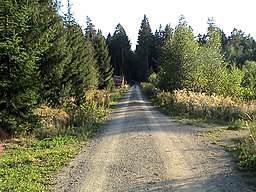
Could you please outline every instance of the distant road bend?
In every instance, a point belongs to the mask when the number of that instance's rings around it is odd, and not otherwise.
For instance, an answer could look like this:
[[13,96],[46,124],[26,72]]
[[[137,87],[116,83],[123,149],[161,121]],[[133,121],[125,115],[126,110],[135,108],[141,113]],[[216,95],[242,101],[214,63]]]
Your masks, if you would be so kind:
[[152,107],[148,101],[144,99],[138,86],[134,85],[125,93],[119,104],[111,111],[110,118],[99,135],[90,141],[75,158],[71,163],[64,168],[56,178],[56,191],[91,192],[98,192],[102,191],[106,192],[147,191],[185,191],[190,192],[211,191],[248,192],[253,191],[235,169],[232,160],[224,149],[218,146],[208,144],[201,139],[197,134],[205,129],[204,128],[184,124],[176,122],[160,113]]

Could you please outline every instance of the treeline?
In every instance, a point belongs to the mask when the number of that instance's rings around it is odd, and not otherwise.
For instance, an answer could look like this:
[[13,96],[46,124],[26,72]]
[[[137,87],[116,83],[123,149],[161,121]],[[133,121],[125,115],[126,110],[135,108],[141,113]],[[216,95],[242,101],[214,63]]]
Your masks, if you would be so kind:
[[138,39],[135,51],[131,52],[129,40],[122,26],[119,24],[113,36],[109,34],[107,41],[110,50],[111,62],[115,69],[115,73],[125,76],[127,80],[135,80],[141,82],[151,79],[161,90],[171,91],[185,88],[197,92],[205,92],[209,94],[217,94],[227,96],[227,95],[246,99],[256,99],[256,42],[250,35],[246,35],[242,30],[234,29],[228,37],[220,28],[218,28],[215,24],[213,19],[208,19],[208,28],[206,34],[195,35],[183,16],[182,15],[175,29],[169,24],[164,27],[160,26],[153,34],[148,18],[144,15],[138,35]]
[[210,95],[213,94],[236,97],[247,99],[256,99],[256,43],[254,39],[240,30],[234,29],[228,38],[223,31],[217,27],[212,19],[208,19],[208,29],[207,34],[195,36],[192,29],[188,24],[182,15],[177,25],[174,29],[168,24],[164,29],[161,27],[153,34],[150,27],[148,19],[145,15],[139,31],[138,43],[135,52],[135,57],[136,69],[134,72],[138,81],[146,81],[150,79],[156,86],[163,90],[172,91],[179,89],[185,89],[197,92],[205,92]]
[[216,27],[213,21],[209,20],[208,34],[194,36],[192,28],[187,24],[183,16],[174,30],[169,24],[165,28],[161,27],[153,33],[146,15],[144,15],[138,35],[136,50],[132,52],[130,41],[122,25],[118,24],[113,34],[109,34],[105,39],[100,30],[96,30],[91,20],[87,18],[85,30],[78,24],[71,13],[71,8],[69,3],[67,13],[63,16],[59,14],[60,6],[58,1],[46,0],[28,0],[24,1],[12,0],[2,0],[0,4],[0,63],[0,126],[3,131],[13,134],[22,131],[29,131],[38,120],[34,112],[38,107],[45,106],[53,108],[66,108],[71,100],[78,106],[82,106],[87,93],[91,90],[108,90],[114,88],[113,75],[125,76],[126,81],[146,81],[150,80],[161,89],[171,91],[184,88],[195,91],[227,95],[249,99],[256,99],[256,44],[253,38],[236,29],[227,37],[222,30]]
[[28,0],[24,1],[12,0],[1,0],[0,5],[0,69],[0,129],[10,134],[19,133],[25,131],[30,131],[38,121],[34,111],[37,107],[44,106],[55,108],[66,107],[70,100],[77,105],[83,104],[87,91],[95,89],[111,89],[114,83],[112,78],[113,72],[113,68],[110,63],[110,57],[105,39],[100,30],[96,31],[94,26],[88,17],[85,30],[76,22],[70,11],[70,6],[68,6],[68,13],[64,16],[60,16],[59,11],[60,7],[58,3],[51,0]]

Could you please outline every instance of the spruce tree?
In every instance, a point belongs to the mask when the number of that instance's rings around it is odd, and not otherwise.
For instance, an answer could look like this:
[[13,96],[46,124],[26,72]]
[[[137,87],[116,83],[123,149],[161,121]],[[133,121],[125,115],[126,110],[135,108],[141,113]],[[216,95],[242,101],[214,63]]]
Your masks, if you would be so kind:
[[40,77],[38,71],[38,67],[37,63],[44,52],[49,46],[47,39],[48,34],[47,30],[44,34],[40,33],[39,22],[42,11],[39,5],[34,1],[19,2],[8,0],[0,1],[0,13],[2,22],[0,24],[0,105],[0,128],[10,133],[14,134],[20,131],[27,131],[32,129],[31,123],[35,120],[33,113],[33,111],[38,105],[38,93],[41,86]]
[[106,42],[103,36],[102,35],[101,31],[98,31],[97,35],[95,36],[94,43],[94,50],[96,55],[95,55],[97,62],[97,66],[99,70],[99,88],[102,89],[110,89],[112,88],[114,83],[113,80],[112,75],[113,77],[113,69],[110,63],[110,58],[108,48],[106,44]]
[[94,58],[96,62],[96,66],[95,66],[98,71],[99,79],[98,83],[98,88],[103,89],[109,89],[114,86],[113,85],[113,81],[112,77],[113,73],[113,69],[110,63],[110,59],[109,52],[106,42],[106,41],[99,30],[97,34],[94,26],[89,18],[87,18],[87,26],[85,30],[86,41],[90,42],[93,49],[94,54]]
[[126,79],[132,79],[132,54],[130,42],[125,30],[121,24],[118,24],[112,37],[109,33],[107,40],[107,43],[109,48],[109,52],[111,56],[111,63],[114,68],[114,74],[117,75],[121,75],[125,76]]
[[44,18],[47,22],[43,25],[54,32],[51,36],[50,43],[51,45],[47,51],[45,52],[40,61],[40,69],[41,75],[43,79],[43,87],[41,91],[42,100],[48,104],[52,106],[60,106],[64,104],[68,99],[70,92],[71,87],[70,84],[64,83],[62,82],[64,73],[65,66],[70,62],[71,56],[68,47],[67,34],[67,30],[65,27],[65,23],[62,18],[58,14],[58,10],[55,4],[49,6],[49,9],[45,13]]
[[144,17],[141,23],[141,27],[140,27],[136,49],[136,53],[135,51],[136,56],[137,70],[136,68],[137,74],[137,79],[140,81],[146,81],[148,78],[149,74],[149,70],[153,65],[154,60],[152,54],[153,36],[149,22],[145,14]]

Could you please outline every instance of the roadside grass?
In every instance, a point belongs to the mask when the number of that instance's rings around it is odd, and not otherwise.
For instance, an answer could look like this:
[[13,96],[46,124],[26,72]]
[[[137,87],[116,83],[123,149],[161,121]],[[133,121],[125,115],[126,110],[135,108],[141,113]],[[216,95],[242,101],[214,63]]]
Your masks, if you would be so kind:
[[[144,94],[152,103],[156,107],[165,114],[180,122],[199,126],[210,125],[214,128],[200,136],[209,138],[212,144],[220,145],[228,149],[234,156],[237,162],[237,165],[240,170],[245,170],[247,173],[256,171],[256,105],[255,101],[246,101],[230,98],[232,97],[214,96],[216,95],[209,96],[203,93],[197,93],[185,90],[178,90],[173,93],[156,91],[155,87],[149,83],[142,83],[141,87]],[[248,134],[233,139],[234,146],[226,145],[221,137],[225,131],[226,134],[235,133],[240,131]],[[225,128],[221,129],[218,129],[219,126]]]
[[[99,131],[103,124],[110,108],[117,103],[117,100],[122,96],[123,90],[117,90],[109,96],[111,97],[104,105],[104,107],[99,108],[98,104],[102,101],[96,97],[96,104],[95,100],[90,103],[86,103],[90,106],[86,108],[82,108],[84,111],[75,112],[71,119],[63,121],[63,117],[70,117],[70,114],[65,115],[61,115],[61,118],[51,116],[54,114],[59,115],[55,110],[47,108],[42,113],[44,115],[43,122],[44,127],[39,128],[32,134],[28,136],[14,138],[2,141],[0,141],[0,191],[3,192],[32,192],[47,191],[51,189],[52,181],[52,177],[71,159],[76,155],[81,147],[85,145],[88,138],[92,137]],[[80,122],[84,126],[73,126],[75,125],[79,125]],[[86,115],[86,117],[79,117],[82,115]]]

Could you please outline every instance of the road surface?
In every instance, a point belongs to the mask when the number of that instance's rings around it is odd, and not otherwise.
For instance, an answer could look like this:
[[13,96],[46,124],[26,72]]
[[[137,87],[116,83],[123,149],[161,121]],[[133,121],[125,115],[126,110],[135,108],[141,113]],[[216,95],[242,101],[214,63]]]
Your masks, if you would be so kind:
[[212,191],[234,191],[247,192],[254,190],[248,186],[235,168],[234,163],[227,152],[222,148],[218,146],[209,144],[197,135],[204,130],[204,128],[195,126],[187,125],[174,121],[155,110],[150,104],[142,95],[139,88],[136,84],[127,92],[116,107],[111,111],[110,118],[99,135],[92,139],[82,150],[69,165],[64,168],[57,177],[56,182],[55,191],[78,192],[98,192],[102,191],[106,192],[147,191],[185,191],[189,192]]

